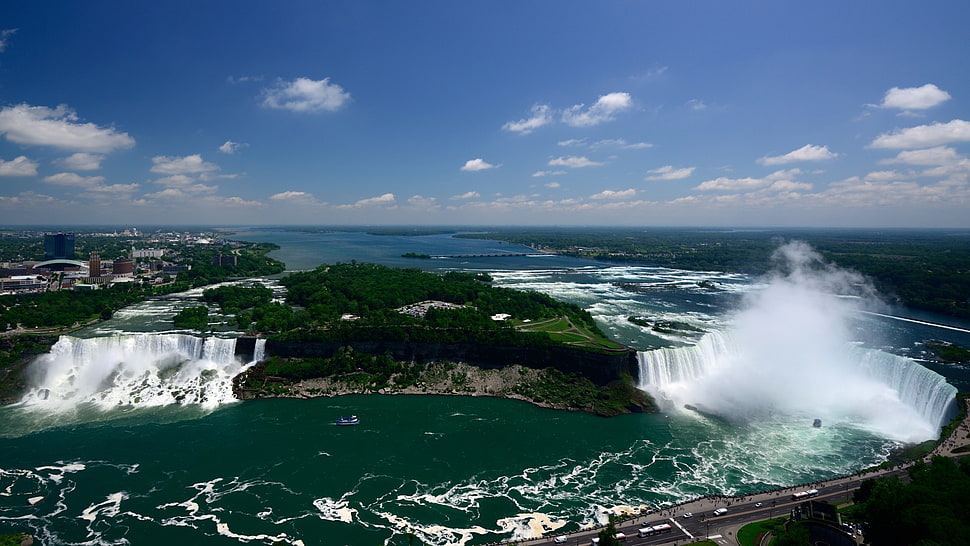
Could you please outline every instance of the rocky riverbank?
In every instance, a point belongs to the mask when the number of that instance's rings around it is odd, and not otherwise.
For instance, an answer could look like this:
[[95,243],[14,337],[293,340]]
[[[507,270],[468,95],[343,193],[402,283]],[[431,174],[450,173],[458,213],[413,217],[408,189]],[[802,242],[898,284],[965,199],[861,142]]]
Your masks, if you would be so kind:
[[632,385],[632,378],[627,377],[604,386],[599,386],[577,374],[567,374],[552,368],[539,370],[517,365],[496,369],[487,369],[461,362],[438,361],[426,364],[413,364],[403,373],[394,374],[386,381],[375,382],[372,375],[363,371],[322,377],[295,379],[267,374],[266,365],[257,365],[235,379],[235,395],[241,399],[270,398],[303,398],[330,397],[350,394],[417,395],[427,394],[473,396],[488,396],[522,400],[541,407],[564,410],[584,411],[604,416],[610,416],[624,413],[656,411],[650,397]]

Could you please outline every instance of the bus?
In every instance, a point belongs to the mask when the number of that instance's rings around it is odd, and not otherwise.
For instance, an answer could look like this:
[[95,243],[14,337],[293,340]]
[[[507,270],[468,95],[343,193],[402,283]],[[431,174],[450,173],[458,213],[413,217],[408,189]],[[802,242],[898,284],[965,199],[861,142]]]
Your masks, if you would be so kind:
[[672,526],[669,524],[663,523],[654,526],[648,527],[638,529],[638,536],[641,537],[653,536],[661,534],[670,533],[672,530]]
[[792,496],[792,500],[804,500],[808,498],[818,496],[819,492],[817,489],[810,489],[808,490],[794,493]]

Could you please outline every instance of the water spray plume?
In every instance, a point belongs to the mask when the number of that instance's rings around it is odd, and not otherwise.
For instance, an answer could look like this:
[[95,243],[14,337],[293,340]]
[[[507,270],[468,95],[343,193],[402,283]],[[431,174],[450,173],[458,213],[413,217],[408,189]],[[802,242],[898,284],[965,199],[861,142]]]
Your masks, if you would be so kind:
[[773,255],[774,269],[764,280],[762,287],[749,292],[740,309],[730,317],[728,331],[709,333],[695,346],[640,353],[642,386],[675,409],[688,405],[732,421],[759,422],[779,413],[811,421],[816,417],[831,423],[846,423],[868,428],[884,436],[902,441],[919,441],[935,437],[956,391],[941,377],[908,359],[878,351],[862,349],[852,344],[850,322],[856,311],[879,304],[873,289],[863,276],[825,262],[804,242],[791,242],[780,247]]

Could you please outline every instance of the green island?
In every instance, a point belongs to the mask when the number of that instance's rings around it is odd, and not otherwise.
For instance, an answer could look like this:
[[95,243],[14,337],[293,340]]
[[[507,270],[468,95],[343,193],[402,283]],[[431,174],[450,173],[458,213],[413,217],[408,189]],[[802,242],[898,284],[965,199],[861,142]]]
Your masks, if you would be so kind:
[[[266,337],[268,359],[237,378],[237,395],[241,398],[284,396],[306,397],[366,392],[387,393],[430,393],[498,396],[523,399],[543,406],[585,411],[606,415],[655,409],[647,395],[634,387],[631,371],[632,350],[605,337],[585,310],[538,293],[494,287],[488,274],[455,272],[441,274],[355,262],[323,265],[312,271],[296,273],[280,280],[287,289],[287,303],[268,303],[244,310],[238,316],[251,332]],[[239,286],[233,290],[242,293],[250,289]]]

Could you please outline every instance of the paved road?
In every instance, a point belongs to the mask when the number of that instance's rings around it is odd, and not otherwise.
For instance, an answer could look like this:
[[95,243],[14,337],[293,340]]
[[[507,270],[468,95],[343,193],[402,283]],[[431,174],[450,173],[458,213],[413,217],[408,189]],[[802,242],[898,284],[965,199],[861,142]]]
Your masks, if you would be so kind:
[[[736,531],[746,524],[788,514],[791,508],[800,502],[793,499],[791,494],[816,488],[819,493],[816,499],[834,502],[851,499],[853,493],[864,480],[894,475],[905,475],[908,465],[897,465],[891,468],[865,471],[855,475],[738,497],[706,497],[690,501],[673,507],[640,515],[635,518],[622,520],[617,529],[627,535],[624,545],[683,545],[709,538],[720,544],[737,546]],[[925,461],[936,455],[958,457],[967,454],[954,452],[970,444],[970,400],[966,400],[968,411],[967,416],[948,438],[942,440]],[[669,534],[641,538],[637,536],[637,528],[668,522],[673,528]],[[566,534],[567,545],[590,544],[593,537],[597,536],[599,529],[592,529]],[[553,536],[524,541],[519,544],[536,545],[553,544]],[[724,507],[728,512],[720,516],[713,516],[713,510]],[[693,517],[684,517],[685,513],[691,513]]]

